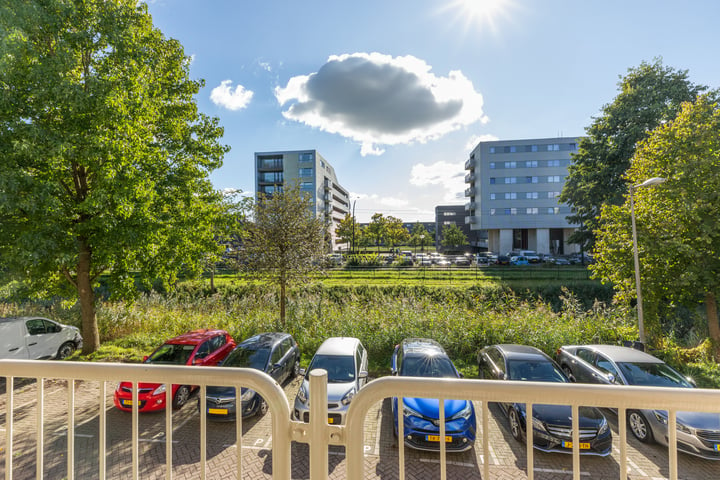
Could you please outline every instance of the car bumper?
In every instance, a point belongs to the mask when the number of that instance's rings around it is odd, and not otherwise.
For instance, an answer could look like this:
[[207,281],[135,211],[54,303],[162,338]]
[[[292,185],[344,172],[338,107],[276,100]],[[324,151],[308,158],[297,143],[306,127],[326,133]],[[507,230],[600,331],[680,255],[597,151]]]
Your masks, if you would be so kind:
[[[573,454],[572,442],[572,438],[563,438],[552,435],[545,431],[533,429],[533,445],[535,449],[545,452],[566,453]],[[595,437],[586,439],[580,438],[580,454],[591,456],[608,456],[612,450],[612,435],[609,428],[607,432]]]
[[[414,416],[404,416],[404,444],[413,449],[425,451],[440,451],[440,429],[434,422]],[[445,441],[445,447],[447,451],[462,452],[470,449],[474,444],[476,436],[476,425],[474,415],[469,419],[459,419],[446,422]],[[397,417],[394,421],[395,433],[398,434]]]
[[[237,414],[235,397],[217,401],[206,399],[206,412],[207,418],[216,421],[235,421]],[[254,415],[259,411],[260,403],[260,395],[254,395],[249,401],[243,401],[241,405],[243,418],[249,417]],[[198,399],[198,411],[200,411],[200,399]]]
[[[145,412],[164,410],[165,408],[165,393],[158,395],[146,395],[148,394],[138,395],[138,411]],[[118,409],[129,412],[132,411],[132,396],[128,394],[118,395],[117,392],[114,396],[114,404]]]
[[[345,424],[345,418],[349,405],[346,405],[330,403],[328,406],[328,424],[335,425],[340,425]],[[300,402],[296,397],[293,410],[293,417],[298,420],[307,423],[309,422],[309,406]]]
[[[711,460],[720,460],[720,431],[716,430],[693,430],[694,433],[689,433],[678,429],[676,434],[678,450],[688,454]],[[655,440],[660,444],[664,446],[669,446],[668,429],[666,424],[658,421],[652,410],[643,410],[642,412],[651,427]]]

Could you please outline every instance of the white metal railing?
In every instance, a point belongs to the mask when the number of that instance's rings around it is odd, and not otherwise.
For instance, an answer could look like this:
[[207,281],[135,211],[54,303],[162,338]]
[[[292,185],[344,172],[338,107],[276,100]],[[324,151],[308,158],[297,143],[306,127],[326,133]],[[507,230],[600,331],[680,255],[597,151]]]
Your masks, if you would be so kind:
[[[444,413],[444,400],[461,398],[481,402],[477,421],[482,425],[483,479],[489,478],[489,402],[526,402],[526,418],[532,418],[532,404],[556,404],[572,406],[573,454],[573,477],[580,480],[580,464],[578,410],[580,406],[616,408],[618,412],[620,479],[627,479],[627,430],[624,413],[631,408],[668,410],[669,477],[677,480],[676,412],[681,411],[720,412],[720,391],[701,389],[682,389],[501,381],[386,377],[369,382],[353,399],[347,415],[347,425],[328,425],[327,420],[327,402],[311,402],[310,424],[290,420],[290,407],[283,389],[269,376],[256,370],[218,367],[197,367],[95,363],[0,360],[0,376],[7,378],[5,394],[5,479],[13,479],[13,444],[14,378],[37,378],[36,477],[43,478],[44,379],[68,379],[67,400],[67,479],[74,480],[75,379],[100,382],[98,405],[99,418],[98,479],[106,479],[106,382],[132,381],[134,385],[132,420],[132,478],[137,479],[139,474],[137,381],[200,386],[200,411],[205,412],[205,389],[207,385],[231,385],[239,392],[242,386],[256,390],[267,402],[272,422],[272,478],[289,480],[291,469],[291,440],[309,444],[310,479],[328,479],[328,445],[345,445],[347,463],[346,468],[348,480],[364,479],[364,421],[370,408],[387,397],[419,397],[440,399],[440,415]],[[166,478],[172,479],[172,409],[165,412]],[[310,388],[314,398],[326,398],[327,387],[325,370],[310,372]],[[206,478],[206,415],[200,415],[200,479]],[[242,478],[242,418],[237,414],[236,429],[236,462],[237,478]],[[533,428],[526,428],[527,476],[533,480]],[[399,479],[405,479],[404,441],[398,440]],[[445,480],[447,462],[444,442],[440,442],[440,477]],[[172,388],[166,388],[166,405],[172,405]],[[444,438],[444,420],[440,418],[440,438]],[[398,437],[403,438],[403,422],[399,421]]]

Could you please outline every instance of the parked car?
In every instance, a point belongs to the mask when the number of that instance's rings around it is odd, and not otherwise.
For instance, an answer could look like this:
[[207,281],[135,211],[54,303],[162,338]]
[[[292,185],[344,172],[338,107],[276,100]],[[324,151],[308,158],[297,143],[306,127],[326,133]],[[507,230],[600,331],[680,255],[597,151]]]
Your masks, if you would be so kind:
[[520,266],[529,264],[528,258],[524,256],[512,256],[510,260],[510,264],[513,265]]
[[[273,332],[259,334],[249,338],[239,344],[219,365],[223,367],[252,368],[265,372],[276,380],[280,384],[298,375],[300,366],[300,351],[296,341],[290,334]],[[235,420],[237,411],[236,388],[229,386],[208,386],[206,390],[206,413],[209,418],[216,420]],[[253,390],[243,387],[241,391],[240,411],[243,418],[257,414],[264,415],[267,411],[267,404],[263,398]],[[201,402],[198,398],[198,409]]]
[[[480,378],[520,381],[551,382],[566,383],[570,381],[557,364],[543,352],[528,345],[489,345],[477,354]],[[533,416],[532,420],[534,448],[547,452],[572,453],[572,411],[571,406],[535,404],[533,408]],[[606,456],[612,452],[612,434],[605,417],[596,407],[579,407],[579,422],[580,454]],[[522,441],[526,430],[526,412],[524,403],[500,404],[502,410],[507,416],[511,435],[518,441]]]
[[366,350],[358,338],[346,337],[330,337],[323,342],[314,355],[306,372],[302,372],[305,376],[294,403],[293,417],[304,422],[309,422],[309,404],[311,393],[309,387],[309,373],[316,369],[325,369],[327,373],[327,380],[328,424],[344,424],[347,410],[353,397],[367,383],[368,371],[368,360]]
[[[188,332],[168,340],[151,354],[144,359],[144,363],[166,365],[181,365],[214,366],[221,362],[235,348],[235,342],[225,330],[214,330],[202,329]],[[138,382],[138,410],[143,412],[161,410],[165,408],[166,384]],[[124,381],[119,384],[114,393],[114,403],[117,408],[126,411],[132,411],[132,383]],[[187,402],[192,392],[197,386],[172,384],[172,408],[180,408]]]
[[539,263],[541,262],[541,258],[539,254],[533,250],[521,250],[519,253],[520,256],[522,256],[526,257],[528,262],[531,263]]
[[469,256],[463,255],[459,255],[454,258],[454,262],[456,266],[470,266],[471,264],[471,259]]
[[43,317],[9,317],[0,319],[0,359],[15,359],[19,360],[36,359],[64,359],[82,346],[83,339],[77,327],[65,325]]
[[[578,382],[595,383],[610,385],[631,385],[682,388],[694,388],[694,382],[652,355],[633,348],[609,345],[588,345],[584,346],[563,346],[557,350],[557,361],[565,371],[573,375]],[[681,451],[708,459],[720,460],[720,413],[687,412],[683,411],[676,414],[677,430],[677,447]],[[667,447],[667,422],[668,416],[666,411],[660,410],[641,409],[627,411],[627,420],[631,431],[638,440],[649,443],[655,441]]]
[[565,257],[553,257],[552,262],[553,264],[558,265],[569,265],[572,263]]
[[447,267],[451,266],[451,262],[447,257],[443,256],[439,256],[435,264],[440,267]]
[[506,255],[498,255],[495,263],[498,265],[510,265],[510,256]]
[[[404,340],[396,346],[391,361],[392,375],[418,377],[451,378],[460,378],[461,376],[441,346],[435,340],[412,338]],[[415,449],[436,451],[440,448],[439,407],[439,399],[417,398],[403,398],[403,432],[405,445]],[[462,451],[472,448],[476,434],[476,423],[475,412],[472,402],[467,400],[445,400],[444,406],[445,422],[445,442],[447,451]],[[398,435],[398,400],[395,396],[391,401],[394,424],[394,434]]]
[[480,253],[476,255],[476,259],[475,260],[477,265],[487,265],[492,262],[490,262],[490,257],[486,254],[484,254]]

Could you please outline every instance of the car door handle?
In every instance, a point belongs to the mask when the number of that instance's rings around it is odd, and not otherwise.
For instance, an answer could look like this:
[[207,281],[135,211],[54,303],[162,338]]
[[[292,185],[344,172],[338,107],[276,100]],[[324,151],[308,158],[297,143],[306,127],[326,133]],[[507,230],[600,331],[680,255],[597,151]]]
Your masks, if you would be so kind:
[[19,347],[17,347],[9,349],[10,353],[11,352],[19,350]]
[[37,342],[32,342],[34,343],[29,343],[28,346],[32,346],[37,345]]

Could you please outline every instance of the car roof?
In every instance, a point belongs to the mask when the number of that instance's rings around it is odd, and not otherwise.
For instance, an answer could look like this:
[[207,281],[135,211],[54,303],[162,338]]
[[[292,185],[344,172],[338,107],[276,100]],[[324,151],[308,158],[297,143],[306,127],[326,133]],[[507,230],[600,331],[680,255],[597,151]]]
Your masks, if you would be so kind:
[[196,330],[190,331],[170,339],[163,343],[168,344],[175,344],[196,345],[218,335],[228,335],[226,331],[217,329],[200,329]]
[[404,355],[421,354],[427,354],[429,353],[447,355],[442,346],[436,340],[425,338],[406,338],[401,343]]
[[497,344],[499,345],[492,345],[502,351],[507,360],[540,360],[553,361],[550,357],[540,350],[531,346],[515,344]]
[[359,339],[352,337],[332,337],[325,340],[321,345],[316,352],[316,355],[353,355],[357,347],[360,343]]
[[286,338],[290,336],[289,334],[280,332],[264,332],[251,337],[241,342],[237,347],[252,347],[256,349],[267,348],[271,348]]
[[587,348],[603,354],[615,362],[629,362],[652,363],[664,363],[663,361],[649,354],[634,348],[612,345],[601,345],[587,345],[573,346],[577,348]]

